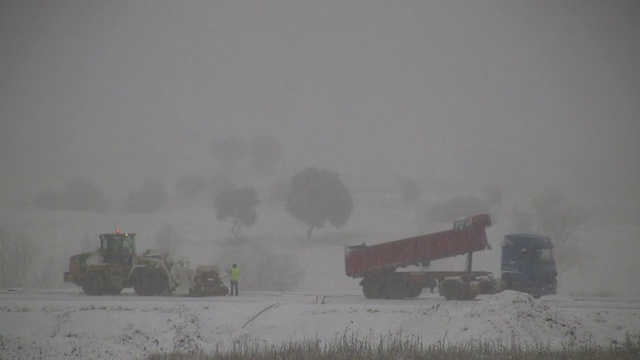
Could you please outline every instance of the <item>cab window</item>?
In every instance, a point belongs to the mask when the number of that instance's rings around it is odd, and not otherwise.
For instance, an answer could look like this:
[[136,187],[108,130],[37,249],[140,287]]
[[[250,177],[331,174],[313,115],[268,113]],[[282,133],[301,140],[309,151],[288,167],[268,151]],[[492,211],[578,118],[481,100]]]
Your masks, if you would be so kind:
[[130,237],[126,237],[123,241],[122,245],[123,249],[121,249],[125,252],[129,253],[133,253],[133,246],[132,241]]

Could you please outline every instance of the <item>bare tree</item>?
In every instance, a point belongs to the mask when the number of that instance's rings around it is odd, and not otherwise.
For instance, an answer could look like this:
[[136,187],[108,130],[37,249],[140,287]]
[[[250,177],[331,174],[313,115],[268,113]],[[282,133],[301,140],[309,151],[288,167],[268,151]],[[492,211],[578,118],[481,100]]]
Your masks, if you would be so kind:
[[238,189],[231,189],[218,192],[215,197],[214,204],[217,219],[223,221],[230,219],[232,223],[231,233],[237,240],[241,226],[252,226],[257,220],[257,214],[253,208],[259,203],[256,191],[248,187]]
[[550,237],[554,243],[559,264],[567,268],[581,263],[580,259],[587,256],[577,245],[576,233],[585,222],[587,218],[587,212],[578,206],[566,204],[560,194],[550,188],[531,198],[528,210],[522,210],[517,208],[513,211],[515,231],[538,233]]
[[53,286],[60,278],[59,273],[51,270],[57,269],[57,265],[56,260],[53,256],[49,256],[44,260],[40,262],[40,267],[35,275],[34,274],[33,280],[35,287],[40,288],[48,288]]
[[156,250],[161,253],[168,253],[174,255],[177,251],[181,244],[184,243],[184,239],[178,232],[174,227],[168,224],[164,224],[158,233],[156,234],[155,241],[157,247]]
[[31,268],[36,257],[36,249],[31,241],[23,233],[14,234],[2,227],[0,230],[0,287],[18,287],[24,285],[27,279],[28,272]]
[[132,191],[127,198],[125,208],[127,211],[135,213],[151,213],[163,207],[166,202],[166,197],[163,180],[157,179],[150,179],[145,179],[139,190]]
[[85,232],[82,239],[81,251],[84,252],[90,252],[97,248],[88,232]]

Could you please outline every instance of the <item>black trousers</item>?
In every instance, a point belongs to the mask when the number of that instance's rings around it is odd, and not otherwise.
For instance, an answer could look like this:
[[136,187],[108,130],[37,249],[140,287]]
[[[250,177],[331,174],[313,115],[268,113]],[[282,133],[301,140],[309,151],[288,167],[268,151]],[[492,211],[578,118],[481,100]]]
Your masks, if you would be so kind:
[[229,295],[231,296],[233,295],[238,296],[238,282],[236,281],[230,281],[230,291]]

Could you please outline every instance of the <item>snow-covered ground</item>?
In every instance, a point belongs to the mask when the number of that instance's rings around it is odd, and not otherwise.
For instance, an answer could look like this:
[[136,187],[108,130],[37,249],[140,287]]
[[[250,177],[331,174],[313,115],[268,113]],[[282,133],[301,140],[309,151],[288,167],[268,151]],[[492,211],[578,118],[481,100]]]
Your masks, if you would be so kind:
[[418,339],[425,344],[454,344],[471,341],[490,342],[497,344],[539,345],[563,348],[588,344],[608,345],[625,340],[626,334],[640,334],[640,301],[607,299],[580,301],[555,297],[539,300],[526,294],[510,291],[495,295],[479,297],[476,301],[445,301],[429,293],[412,300],[368,300],[360,296],[315,296],[311,294],[247,292],[237,297],[187,298],[169,297],[141,298],[127,291],[120,296],[98,297],[86,296],[78,290],[15,290],[0,292],[0,359],[109,359],[122,358],[141,359],[153,352],[190,351],[208,352],[246,345],[275,345],[308,339],[332,340],[346,336],[372,340],[388,337]]
[[[589,224],[583,231],[584,245],[591,255],[587,269],[560,274],[558,295],[540,300],[515,292],[480,297],[470,302],[447,302],[433,294],[424,294],[418,299],[395,301],[363,299],[358,281],[344,276],[343,245],[363,243],[373,244],[446,228],[451,224],[426,224],[423,218],[426,204],[401,204],[392,197],[359,197],[355,194],[357,205],[347,225],[340,229],[327,228],[315,230],[310,241],[306,240],[306,228],[283,211],[283,204],[264,203],[258,206],[258,223],[241,231],[247,239],[238,246],[229,243],[229,224],[217,221],[212,206],[174,203],[159,213],[148,215],[116,213],[96,214],[18,209],[0,209],[0,225],[13,232],[23,234],[39,248],[37,261],[23,290],[0,290],[0,359],[139,358],[154,352],[227,349],[234,344],[278,344],[284,341],[321,338],[327,341],[347,334],[367,338],[394,336],[419,338],[426,344],[442,342],[449,344],[467,341],[498,341],[504,344],[539,344],[560,347],[588,342],[604,345],[640,334],[640,284],[634,278],[640,271],[640,262],[634,260],[639,252],[639,227],[599,227]],[[67,270],[69,256],[97,245],[97,234],[121,229],[138,233],[138,251],[154,247],[158,233],[167,225],[180,235],[176,255],[190,259],[192,265],[214,263],[224,268],[237,261],[243,271],[240,288],[243,296],[200,298],[159,297],[141,298],[127,290],[120,296],[91,297],[83,294],[77,286],[62,283],[62,273]],[[486,229],[493,249],[476,253],[473,267],[499,274],[499,242],[510,229],[509,213],[506,207],[497,210],[493,227]],[[432,264],[443,268],[462,269],[464,256]],[[270,285],[287,289],[261,287],[252,279],[271,272]],[[38,286],[54,290],[34,290]],[[586,300],[578,300],[575,296],[587,296]],[[592,298],[599,294],[608,298]]]

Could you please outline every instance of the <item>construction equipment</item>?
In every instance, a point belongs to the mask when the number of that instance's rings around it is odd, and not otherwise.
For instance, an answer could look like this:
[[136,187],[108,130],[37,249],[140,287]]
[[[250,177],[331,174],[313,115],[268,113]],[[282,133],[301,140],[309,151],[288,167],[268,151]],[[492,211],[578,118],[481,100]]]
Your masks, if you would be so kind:
[[[501,279],[495,279],[490,271],[472,271],[473,252],[490,249],[485,228],[491,226],[491,217],[487,214],[478,214],[454,222],[453,229],[369,246],[365,244],[354,246],[345,246],[345,267],[346,275],[355,278],[362,278],[363,294],[369,299],[396,299],[418,297],[426,286],[433,289],[437,285],[440,294],[448,299],[470,300],[481,294],[493,294],[509,289],[527,292],[536,297],[556,293],[557,285],[557,273],[552,249],[553,245],[550,239],[544,236],[529,234],[507,234],[502,244]],[[429,266],[430,261],[467,254],[466,270],[462,271],[396,271],[397,269],[415,265]]]
[[200,265],[191,270],[189,261],[180,261],[175,263],[168,258],[169,253],[161,254],[155,254],[148,250],[141,255],[136,254],[136,244],[135,233],[121,233],[118,229],[115,233],[99,234],[100,248],[95,252],[89,252],[71,256],[70,261],[69,271],[64,273],[64,282],[71,282],[81,287],[87,295],[119,294],[125,288],[133,287],[136,294],[144,296],[159,295],[167,296],[173,294],[195,296],[228,295],[228,287],[223,284],[219,275],[219,269],[215,266]]

